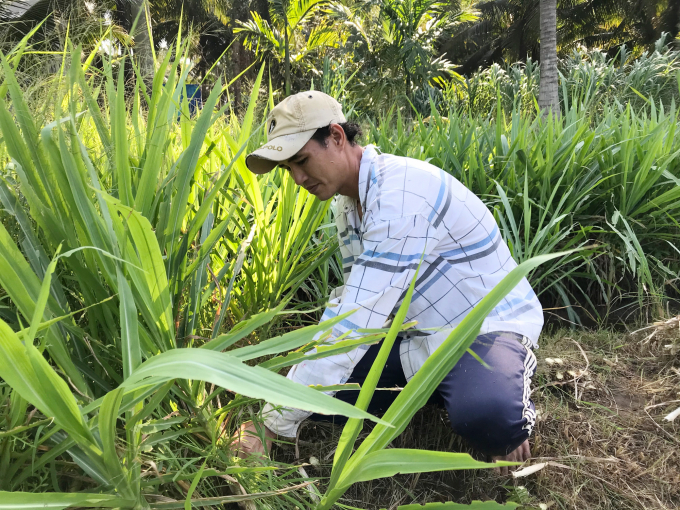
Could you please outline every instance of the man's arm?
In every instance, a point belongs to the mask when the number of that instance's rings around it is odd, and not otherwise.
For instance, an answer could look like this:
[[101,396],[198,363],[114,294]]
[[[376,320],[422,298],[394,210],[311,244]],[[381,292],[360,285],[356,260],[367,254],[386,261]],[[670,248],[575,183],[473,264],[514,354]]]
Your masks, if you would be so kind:
[[[327,308],[322,317],[322,321],[352,310],[357,310],[333,328],[332,337],[337,338],[348,331],[363,328],[381,328],[405,294],[422,257],[431,253],[439,241],[436,230],[423,215],[414,215],[395,219],[377,222],[369,226],[363,237],[364,252],[354,263],[338,306]],[[286,377],[302,384],[327,386],[341,384],[349,378],[354,367],[366,351],[359,348],[349,353],[303,362],[293,367]],[[265,425],[272,431],[285,437],[294,437],[301,422],[312,414],[308,412],[294,409],[276,409],[268,404],[264,411],[266,416]],[[350,337],[361,336],[353,332]]]

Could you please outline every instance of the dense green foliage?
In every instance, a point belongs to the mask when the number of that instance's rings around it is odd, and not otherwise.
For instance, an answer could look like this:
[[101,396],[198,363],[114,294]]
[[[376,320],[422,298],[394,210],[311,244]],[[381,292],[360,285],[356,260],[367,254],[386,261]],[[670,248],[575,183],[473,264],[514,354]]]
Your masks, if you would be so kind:
[[[265,84],[266,66],[260,66],[243,111],[233,111],[228,88],[218,80],[201,111],[192,116],[183,87],[192,72],[189,45],[179,42],[158,53],[154,80],[146,84],[126,57],[101,44],[112,35],[106,28],[88,54],[70,44],[55,55],[33,55],[27,39],[0,57],[0,373],[0,491],[0,508],[48,504],[54,507],[185,508],[253,500],[261,508],[330,508],[353,483],[403,472],[405,458],[413,471],[487,467],[464,455],[387,449],[473,339],[485,314],[526,273],[545,307],[558,308],[569,322],[604,321],[623,301],[656,315],[677,296],[680,277],[680,114],[676,106],[680,89],[679,53],[662,44],[636,59],[622,51],[615,59],[599,51],[576,50],[562,62],[562,116],[545,118],[535,111],[537,71],[534,63],[498,66],[435,89],[426,84],[437,72],[423,63],[435,57],[432,34],[418,33],[418,24],[381,24],[396,39],[376,43],[393,73],[373,81],[327,59],[315,84],[339,98],[365,128],[365,143],[376,143],[383,151],[428,160],[454,175],[484,200],[495,216],[516,260],[523,263],[471,313],[400,395],[378,426],[354,451],[367,406],[383,366],[377,362],[363,388],[357,407],[346,406],[314,389],[295,385],[278,374],[317,347],[316,357],[327,356],[386,338],[380,356],[384,358],[399,329],[409,301],[405,300],[390,331],[367,332],[363,339],[324,344],[333,321],[307,327],[339,278],[330,202],[321,203],[279,170],[257,178],[245,168],[244,154],[265,139],[260,120],[274,104],[274,88]],[[307,487],[296,467],[265,461],[239,461],[229,450],[231,435],[243,421],[257,415],[260,400],[351,417],[336,451],[332,476],[323,495]],[[395,95],[408,100],[381,110],[381,101],[361,93],[381,81],[406,87]],[[455,27],[457,16],[429,2],[418,12],[436,27]],[[38,83],[24,63],[44,60],[56,74]],[[401,44],[414,53],[394,54]]]
[[[600,48],[614,55],[621,45],[626,45],[638,55],[645,50],[651,49],[656,41],[665,33],[675,38],[680,28],[680,7],[671,0],[556,0],[558,51],[565,56],[572,50],[580,45]],[[479,14],[478,19],[463,27],[442,43],[441,48],[448,57],[459,64],[461,72],[466,74],[494,63],[524,61],[528,58],[539,59],[540,23],[540,0],[491,0],[474,4]]]
[[[217,451],[214,467],[224,474],[233,461],[217,446],[234,423],[233,411],[260,397],[282,404],[366,417],[364,413],[310,388],[298,386],[264,368],[245,365],[245,361],[308,345],[327,325],[300,329],[253,346],[222,352],[274,318],[281,307],[269,309],[273,301],[283,306],[310,272],[332,253],[327,241],[312,239],[329,206],[295,189],[286,175],[258,183],[244,165],[244,149],[253,131],[255,98],[249,113],[240,123],[225,126],[215,105],[222,90],[218,86],[198,118],[189,119],[186,99],[180,100],[187,69],[178,67],[183,53],[161,65],[170,70],[171,80],[163,86],[161,71],[149,91],[138,81],[130,105],[125,102],[120,60],[113,66],[107,63],[101,81],[104,91],[88,84],[78,49],[71,55],[54,110],[57,121],[37,126],[11,68],[22,57],[20,48],[8,58],[2,56],[3,90],[12,100],[0,102],[0,118],[6,174],[0,182],[0,196],[19,241],[0,226],[0,282],[3,292],[0,350],[6,430],[1,436],[0,479],[4,489],[41,488],[40,472],[65,453],[92,478],[92,483],[124,499],[115,505],[147,508],[140,477],[143,453],[169,437],[159,432],[173,426],[173,438],[196,434],[206,442],[195,451]],[[224,313],[205,325],[197,316],[214,293],[224,309],[231,308],[234,327],[220,328]],[[218,406],[219,395],[228,389],[243,396]],[[232,293],[233,280],[245,274],[247,291],[241,285]],[[120,460],[115,448],[119,437],[125,441],[125,452]],[[182,415],[166,424],[155,421],[178,411]],[[140,96],[150,108],[144,118],[139,116]],[[35,444],[19,441],[22,435],[35,433]],[[181,466],[171,461],[161,468],[169,473]],[[117,416],[123,413],[126,427],[117,431]],[[49,453],[36,459],[36,448],[44,445]],[[296,358],[276,362],[273,367],[290,366]],[[341,343],[328,350],[328,355],[348,348]],[[249,245],[258,249],[254,256],[243,257]],[[59,490],[58,477],[52,477],[52,489]],[[247,313],[251,320],[238,322],[239,315]]]
[[[672,47],[667,38],[658,39],[653,49],[636,56],[624,45],[615,56],[609,56],[601,50],[578,47],[561,60],[559,69],[561,76],[561,104],[563,112],[574,104],[598,120],[607,106],[621,110],[630,105],[635,112],[648,105],[650,97],[668,107],[674,99],[677,104],[680,100],[676,77],[680,64],[680,51]],[[525,63],[518,62],[503,66],[495,64],[462,80],[455,81],[441,91],[433,88],[414,98],[414,106],[426,116],[430,112],[429,98],[433,99],[439,110],[443,113],[449,108],[461,109],[467,113],[483,117],[495,113],[497,98],[501,99],[504,110],[508,111],[516,107],[526,114],[535,112],[539,91],[540,76],[539,65],[529,58]]]
[[[188,70],[185,46],[167,54],[149,88],[141,79],[124,86],[125,57],[104,60],[101,72],[77,48],[63,55],[63,67],[54,85],[53,121],[44,122],[33,114],[15,74],[26,47],[23,43],[7,56],[0,54],[2,73],[0,123],[4,169],[0,182],[0,199],[4,208],[0,232],[0,367],[3,431],[0,435],[0,508],[49,507],[186,508],[283,496],[264,507],[315,506],[319,499],[296,482],[294,466],[283,466],[274,478],[269,467],[243,465],[231,452],[232,434],[260,399],[273,404],[351,417],[347,437],[338,453],[336,478],[317,508],[329,508],[353,483],[391,476],[404,469],[395,456],[412,458],[412,472],[493,467],[463,454],[414,450],[384,451],[471,344],[485,316],[525,274],[556,255],[529,260],[508,275],[450,335],[439,356],[402,393],[390,411],[389,423],[365,412],[383,366],[377,363],[357,408],[276,373],[308,356],[319,358],[345,352],[387,336],[383,356],[402,328],[415,280],[389,331],[366,331],[361,339],[326,341],[334,324],[350,314],[265,339],[267,327],[293,299],[324,300],[336,241],[326,233],[329,206],[295,186],[287,173],[275,172],[259,179],[245,168],[245,148],[261,141],[262,129],[254,122],[262,68],[245,115],[240,120],[217,103],[224,90],[218,83],[198,115],[191,117],[184,86]],[[349,455],[364,418],[382,424],[353,456]]]
[[[213,83],[220,77],[224,83],[244,72],[250,81],[256,80],[258,62],[267,62],[275,89],[298,91],[307,88],[312,75],[319,79],[326,58],[334,70],[354,78],[347,92],[366,109],[383,107],[397,102],[404,108],[426,96],[460,86],[461,76],[469,78],[479,70],[537,61],[539,57],[539,0],[512,0],[486,1],[464,0],[250,0],[246,1],[214,0],[157,1],[150,4],[147,18],[142,8],[143,1],[83,0],[37,0],[19,17],[0,27],[0,42],[15,42],[49,15],[35,40],[42,40],[41,50],[53,51],[64,48],[66,35],[89,51],[106,30],[114,46],[134,50],[141,60],[150,61],[152,52],[174,43],[179,32],[189,34],[189,56],[194,64],[187,80],[194,83]],[[674,0],[561,0],[557,2],[557,45],[559,57],[566,60],[565,68],[572,65],[573,52],[585,48],[596,49],[609,57],[638,57],[646,51],[651,54],[661,38],[677,47],[680,33],[680,5]],[[10,20],[10,5],[21,12],[20,1],[0,0],[0,21]],[[236,82],[233,95],[239,107],[247,105],[248,92]],[[138,27],[151,26],[153,38],[147,41]],[[136,14],[141,16],[135,29]]]

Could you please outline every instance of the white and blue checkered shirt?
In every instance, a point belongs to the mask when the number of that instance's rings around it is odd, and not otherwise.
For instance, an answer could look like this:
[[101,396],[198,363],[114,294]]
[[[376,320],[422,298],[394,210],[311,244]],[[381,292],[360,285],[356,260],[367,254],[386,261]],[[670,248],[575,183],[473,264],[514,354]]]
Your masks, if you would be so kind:
[[[355,200],[341,195],[336,202],[336,221],[343,263],[345,285],[333,291],[321,321],[354,309],[358,310],[333,328],[333,338],[360,328],[381,328],[400,305],[423,255],[412,301],[406,317],[407,321],[418,321],[416,328],[443,328],[437,331],[410,330],[400,344],[400,356],[405,376],[408,381],[474,306],[517,265],[501,235],[492,215],[480,199],[457,180],[439,168],[419,160],[380,153],[370,144],[364,151],[360,165],[359,186],[363,219],[360,221]],[[526,336],[535,347],[543,325],[542,307],[527,280],[523,279],[486,318],[480,332],[509,331]],[[364,346],[349,353],[300,363],[290,370],[288,378],[303,384],[328,386],[346,382],[368,347]],[[272,430],[284,436],[295,436],[300,423],[312,413],[299,410],[268,411],[265,423]]]

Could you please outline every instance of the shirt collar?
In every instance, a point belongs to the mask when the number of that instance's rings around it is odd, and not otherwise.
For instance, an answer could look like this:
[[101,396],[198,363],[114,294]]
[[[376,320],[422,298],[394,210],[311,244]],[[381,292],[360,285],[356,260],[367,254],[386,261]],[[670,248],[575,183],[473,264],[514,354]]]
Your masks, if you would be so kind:
[[359,178],[359,194],[362,211],[365,216],[367,208],[366,205],[368,193],[371,183],[371,177],[374,160],[378,153],[375,146],[369,143],[364,149],[360,163]]

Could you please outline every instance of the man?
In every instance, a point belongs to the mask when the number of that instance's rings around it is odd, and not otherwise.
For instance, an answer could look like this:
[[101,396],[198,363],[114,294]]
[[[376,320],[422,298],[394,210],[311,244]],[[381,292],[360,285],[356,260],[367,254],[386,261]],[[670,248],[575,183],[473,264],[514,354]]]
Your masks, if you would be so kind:
[[[403,333],[395,343],[377,387],[402,387],[474,306],[516,265],[492,215],[479,199],[452,176],[426,162],[381,153],[375,146],[360,147],[355,140],[361,131],[356,124],[347,123],[338,102],[319,91],[308,91],[286,98],[273,109],[267,120],[268,142],[246,158],[248,168],[259,175],[279,165],[287,170],[296,183],[324,201],[337,195],[336,220],[343,263],[345,285],[333,291],[322,321],[356,308],[356,312],[333,328],[333,338],[360,328],[380,328],[398,308],[424,254],[406,321],[416,320],[420,329]],[[436,397],[447,409],[453,430],[477,449],[496,460],[524,461],[530,457],[528,439],[535,421],[535,409],[530,397],[530,384],[536,363],[533,352],[543,325],[542,308],[526,278],[488,315],[472,348],[490,367],[486,367],[466,353],[439,386]],[[301,363],[291,369],[287,377],[302,384],[334,385],[349,382],[363,382],[381,344],[361,347],[350,353]],[[301,410],[276,409],[268,405],[264,409],[267,444],[274,436],[295,437],[300,423],[312,414]],[[264,448],[251,422],[243,426],[240,436],[241,453],[263,452]],[[396,391],[382,391],[375,394],[368,412],[377,413],[385,410],[396,395]],[[335,396],[354,404],[357,392],[342,391]]]

